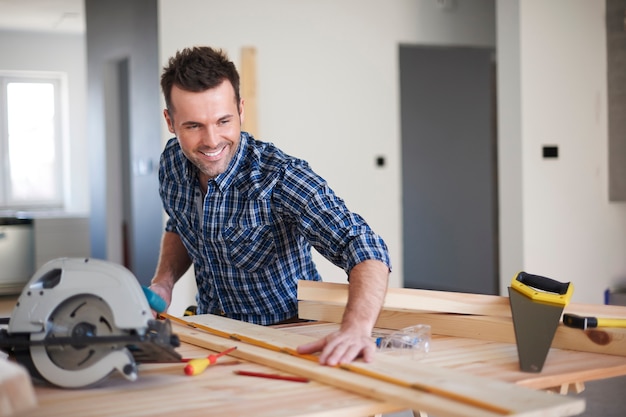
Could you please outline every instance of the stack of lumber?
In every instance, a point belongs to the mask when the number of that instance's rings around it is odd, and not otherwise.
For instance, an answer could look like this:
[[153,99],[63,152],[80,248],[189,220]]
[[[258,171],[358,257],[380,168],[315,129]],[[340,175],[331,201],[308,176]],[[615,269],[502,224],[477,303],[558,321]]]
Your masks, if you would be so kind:
[[[399,329],[420,323],[431,325],[433,334],[486,340],[495,342],[516,343],[508,297],[488,295],[426,290],[389,288],[387,292],[383,308],[376,324],[376,328]],[[299,309],[299,318],[339,323],[342,317],[348,293],[348,284],[300,281],[298,289]],[[552,343],[552,348],[626,356],[626,328],[602,328],[583,330],[571,328],[559,324]],[[626,307],[616,306],[570,303],[564,308],[564,313],[607,318],[626,318]]]

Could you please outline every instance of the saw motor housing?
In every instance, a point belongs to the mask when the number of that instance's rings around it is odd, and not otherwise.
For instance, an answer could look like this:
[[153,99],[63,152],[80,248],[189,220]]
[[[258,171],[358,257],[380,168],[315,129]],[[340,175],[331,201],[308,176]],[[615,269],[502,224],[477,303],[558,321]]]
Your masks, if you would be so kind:
[[75,258],[60,258],[48,262],[38,270],[24,288],[11,315],[8,328],[0,333],[0,347],[14,353],[17,360],[27,366],[34,376],[58,386],[72,388],[87,386],[99,382],[115,370],[131,381],[137,379],[137,362],[180,362],[180,355],[173,349],[179,345],[178,338],[172,334],[169,321],[155,320],[145,294],[135,276],[123,266],[103,260]]

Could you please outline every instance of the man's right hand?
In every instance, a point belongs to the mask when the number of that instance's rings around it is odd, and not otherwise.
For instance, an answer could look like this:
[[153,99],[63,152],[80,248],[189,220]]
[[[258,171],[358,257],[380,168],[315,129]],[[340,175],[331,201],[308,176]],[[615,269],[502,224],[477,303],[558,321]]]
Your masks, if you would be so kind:
[[[167,311],[171,303],[173,287],[159,283],[152,283],[149,288],[151,290],[162,298],[166,303],[166,307],[164,311]],[[155,318],[158,312],[153,311],[153,315]]]

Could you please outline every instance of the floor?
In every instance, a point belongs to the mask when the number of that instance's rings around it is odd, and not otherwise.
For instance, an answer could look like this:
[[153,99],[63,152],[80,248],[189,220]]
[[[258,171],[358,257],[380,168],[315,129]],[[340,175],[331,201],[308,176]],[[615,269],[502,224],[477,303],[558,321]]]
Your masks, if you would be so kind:
[[[586,411],[578,416],[585,417],[622,417],[626,416],[626,376],[598,381],[593,381],[585,383],[585,390],[579,394],[569,394],[583,397],[586,401]],[[386,414],[383,417],[413,417],[413,413],[410,411],[396,413]]]
[[589,382],[585,384],[585,389],[582,393],[578,394],[586,399],[586,411],[579,416],[588,417],[621,417],[626,416],[626,376],[598,381]]

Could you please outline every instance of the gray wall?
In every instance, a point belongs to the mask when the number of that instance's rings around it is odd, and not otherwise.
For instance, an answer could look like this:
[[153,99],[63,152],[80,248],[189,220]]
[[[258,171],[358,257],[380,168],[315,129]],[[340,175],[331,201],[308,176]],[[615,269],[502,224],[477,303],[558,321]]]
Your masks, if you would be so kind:
[[[159,77],[157,6],[156,0],[111,0],[105,1],[85,0],[88,83],[88,128],[90,163],[92,256],[124,263],[145,284],[152,278],[157,261],[162,227],[162,208],[158,192],[157,165],[162,146],[160,127],[161,123]],[[126,94],[121,93],[125,84],[129,86]]]
[[405,287],[492,294],[498,292],[497,208],[496,154],[494,96],[495,76],[491,48],[432,47],[406,46],[400,46],[401,114],[402,133],[403,239]]

